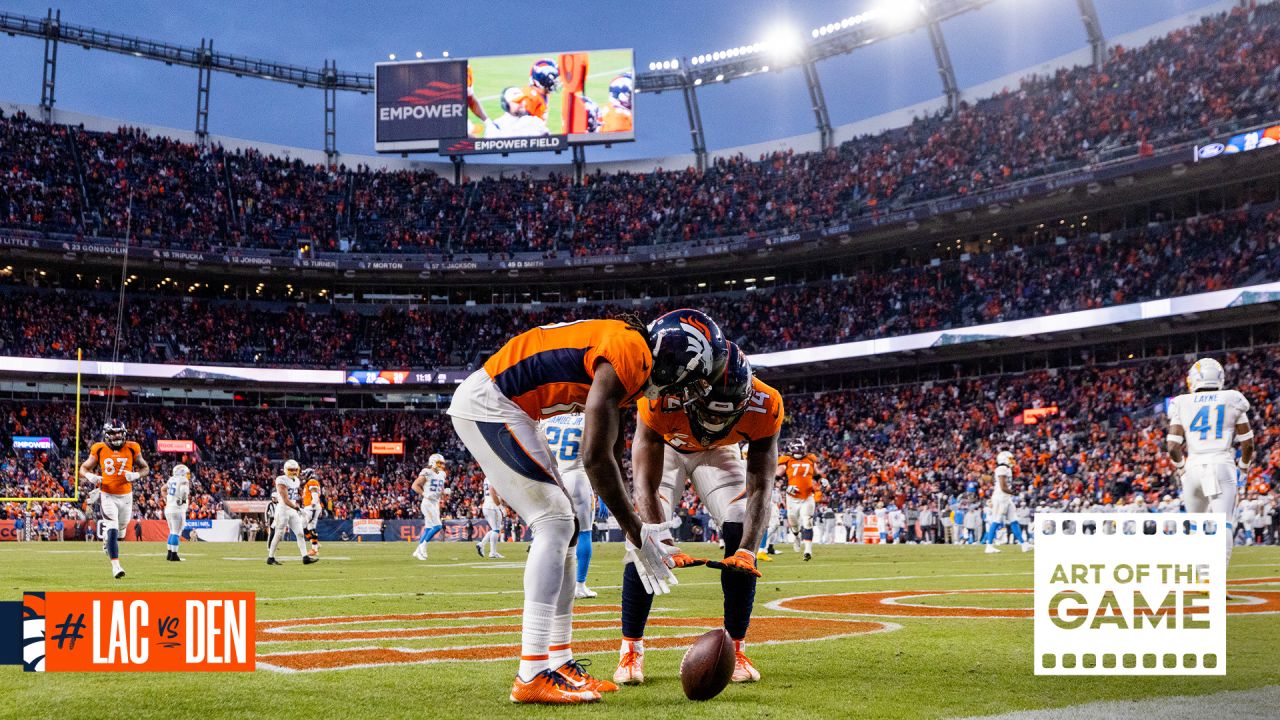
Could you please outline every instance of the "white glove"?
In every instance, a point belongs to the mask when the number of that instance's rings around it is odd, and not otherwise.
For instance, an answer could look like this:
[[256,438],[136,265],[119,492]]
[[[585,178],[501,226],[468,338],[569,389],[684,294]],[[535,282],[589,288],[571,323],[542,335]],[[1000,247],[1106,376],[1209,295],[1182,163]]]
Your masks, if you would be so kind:
[[87,498],[87,502],[92,506],[97,504],[100,498],[101,492],[100,490],[96,488],[90,492]]
[[679,584],[672,570],[675,564],[670,555],[678,550],[672,545],[665,544],[661,540],[670,538],[670,530],[680,526],[680,522],[677,518],[667,522],[655,524],[643,524],[641,530],[641,546],[637,547],[628,539],[626,543],[624,563],[634,563],[642,584],[647,592],[653,596],[670,593],[670,586]]
[[825,490],[829,489],[830,485],[829,481],[825,478],[821,478],[820,481],[821,487]]
[[141,474],[137,472],[131,471],[126,471],[125,475],[125,479],[129,482],[136,482],[141,478]]
[[87,481],[91,483],[96,484],[100,483],[102,479],[101,475],[86,471],[81,473],[81,477]]

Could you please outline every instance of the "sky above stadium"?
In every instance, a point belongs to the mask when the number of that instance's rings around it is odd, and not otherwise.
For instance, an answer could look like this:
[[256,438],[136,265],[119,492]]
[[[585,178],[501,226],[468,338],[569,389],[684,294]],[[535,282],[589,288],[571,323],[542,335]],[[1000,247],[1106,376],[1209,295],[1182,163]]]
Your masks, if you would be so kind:
[[[208,36],[220,51],[319,67],[329,57],[341,68],[367,72],[394,52],[402,60],[421,50],[428,59],[449,51],[453,57],[634,46],[637,70],[651,62],[759,42],[778,24],[791,24],[807,37],[810,29],[867,10],[880,0],[689,2],[685,1],[611,2],[297,2],[229,0],[200,4],[152,0],[136,2],[58,2],[66,22],[192,46]],[[943,24],[959,85],[965,88],[1037,64],[1087,45],[1075,0],[997,0],[984,8]],[[63,45],[58,66],[57,107],[139,123],[192,130],[195,121],[196,71],[118,55]],[[819,64],[832,124],[847,123],[934,98],[941,90],[926,32],[921,30]],[[320,91],[222,74],[213,75],[209,127],[213,134],[312,148],[323,147],[323,99]],[[801,71],[792,69],[722,86],[704,86],[699,94],[709,148],[728,147],[813,131],[813,118]],[[683,102],[678,92],[636,98],[637,142],[588,150],[588,160],[601,161],[688,153],[689,135]],[[42,42],[0,35],[0,100],[36,104],[40,98]],[[1211,4],[1213,0],[1095,0],[1105,34],[1114,36]],[[338,148],[345,153],[373,154],[373,98],[344,92],[338,99]],[[43,17],[50,1],[7,0],[4,10]]]

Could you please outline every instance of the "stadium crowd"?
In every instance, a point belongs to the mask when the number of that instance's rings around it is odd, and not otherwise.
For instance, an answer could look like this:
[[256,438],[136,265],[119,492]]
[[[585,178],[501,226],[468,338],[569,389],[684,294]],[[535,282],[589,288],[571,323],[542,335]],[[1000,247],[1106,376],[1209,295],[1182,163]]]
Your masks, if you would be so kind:
[[[978,512],[990,490],[995,454],[1004,448],[1015,452],[1019,503],[1025,508],[1158,507],[1179,497],[1178,478],[1164,450],[1164,399],[1182,391],[1187,362],[1180,357],[1108,366],[1092,366],[788,397],[784,437],[805,437],[830,484],[820,509],[833,515],[898,509],[917,528],[921,517],[940,519],[957,510]],[[430,453],[441,452],[449,460],[450,480],[443,518],[478,518],[482,475],[457,441],[445,417],[422,412],[168,407],[122,403],[112,413],[129,427],[155,471],[135,486],[136,516],[160,519],[163,505],[160,489],[170,465],[182,461],[194,468],[196,482],[191,517],[215,517],[227,499],[265,499],[285,457],[317,469],[336,518],[417,518],[417,499],[408,487]],[[74,405],[63,402],[0,402],[4,435],[50,436],[58,449],[54,452],[8,451],[0,462],[0,497],[66,497],[72,493],[70,469],[74,438]],[[1245,479],[1242,498],[1272,512],[1280,489],[1280,346],[1231,354],[1223,359],[1230,383],[1250,398],[1260,457]],[[157,455],[156,439],[193,439],[198,451],[190,455]],[[371,440],[403,440],[404,456],[370,456]],[[707,519],[695,496],[687,492],[680,512],[702,526]],[[86,437],[92,437],[106,410],[95,402],[83,420]],[[1020,422],[1023,409],[1053,407],[1057,410],[1033,425]],[[46,506],[51,514],[79,512],[70,504]],[[0,519],[22,512],[21,504],[0,507]]]
[[[1055,243],[1010,248],[941,263],[851,273],[840,280],[650,301],[644,312],[653,316],[685,304],[697,305],[719,319],[727,335],[754,353],[968,326],[1234,287],[1280,278],[1280,210],[1238,210],[1109,234],[1066,229]],[[339,306],[182,299],[129,292],[120,345],[120,359],[155,362],[331,367],[422,367],[467,366],[479,353],[495,349],[509,336],[535,325],[618,313],[631,307],[574,304],[535,310],[514,306],[471,308],[385,306],[358,311]],[[71,358],[80,347],[89,358],[113,358],[118,299],[116,294],[26,289],[15,276],[10,287],[0,286],[0,354]]]
[[1026,78],[1015,88],[961,105],[954,113],[924,116],[904,127],[856,138],[823,153],[777,152],[757,158],[718,157],[704,173],[690,169],[591,175],[579,185],[570,176],[489,178],[457,186],[432,173],[317,166],[256,152],[190,145],[123,127],[111,134],[40,123],[23,115],[0,118],[0,226],[110,237],[132,236],[146,246],[234,252],[242,248],[379,252],[612,254],[635,246],[677,241],[708,242],[731,236],[809,229],[930,199],[971,194],[1039,175],[1083,166],[1275,119],[1280,67],[1280,3],[1273,2],[1208,18],[1136,48],[1113,46],[1102,68],[1078,67]]

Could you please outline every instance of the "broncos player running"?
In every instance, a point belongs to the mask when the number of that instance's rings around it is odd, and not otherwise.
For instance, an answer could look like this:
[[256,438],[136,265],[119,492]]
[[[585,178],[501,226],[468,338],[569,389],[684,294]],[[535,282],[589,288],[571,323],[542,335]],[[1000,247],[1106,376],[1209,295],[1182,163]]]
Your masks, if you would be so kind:
[[786,517],[793,536],[794,550],[801,553],[801,541],[803,540],[803,561],[812,560],[813,530],[813,520],[815,508],[815,480],[820,482],[822,489],[828,488],[828,482],[820,477],[817,458],[806,450],[806,444],[803,438],[795,438],[788,442],[788,453],[779,459],[778,473],[787,479]]
[[486,477],[483,483],[483,489],[482,514],[490,528],[476,546],[477,552],[482,558],[486,556],[485,545],[489,547],[488,557],[492,559],[500,559],[505,557],[497,551],[497,544],[501,540],[504,514],[503,509],[504,504]]
[[569,412],[585,412],[582,459],[589,481],[618,522],[626,541],[626,556],[634,565],[646,592],[669,593],[675,547],[660,545],[655,538],[667,525],[646,524],[632,506],[621,472],[625,438],[621,432],[623,410],[642,397],[658,398],[662,393],[701,396],[723,367],[727,349],[721,330],[704,313],[685,309],[665,314],[646,327],[638,319],[585,320],[543,326],[515,336],[456,389],[449,410],[457,433],[504,501],[526,521],[534,534],[524,575],[521,660],[509,697],[513,702],[565,704],[598,701],[602,692],[617,691],[615,684],[592,677],[573,658],[571,643],[576,558],[575,511],[537,421]]
[[191,474],[189,468],[182,463],[172,467],[171,475],[166,484],[164,514],[169,530],[166,561],[182,561],[179,555],[179,548],[182,530],[186,520],[190,494],[190,482]]
[[424,526],[417,547],[411,556],[422,561],[428,560],[426,545],[443,529],[440,510],[440,501],[445,489],[445,462],[443,456],[437,453],[429,457],[427,467],[422,469],[412,484],[412,490],[421,495],[420,509],[424,518]]
[[283,464],[283,474],[276,477],[273,501],[274,516],[269,541],[268,565],[280,565],[275,556],[277,548],[288,529],[293,531],[304,564],[318,563],[318,558],[312,557],[308,553],[299,501],[301,468],[297,460],[289,459]]
[[1240,472],[1247,473],[1256,456],[1254,436],[1248,416],[1250,403],[1239,391],[1225,388],[1225,371],[1217,360],[1206,358],[1197,361],[1188,372],[1187,383],[1190,393],[1177,396],[1169,405],[1169,424],[1167,446],[1171,461],[1181,471],[1182,501],[1188,513],[1212,512],[1226,514],[1226,531],[1219,534],[1224,538],[1226,558],[1229,565],[1232,550],[1237,492],[1237,479]]
[[599,595],[585,584],[593,551],[591,531],[594,506],[594,499],[589,481],[583,468],[581,456],[581,444],[584,416],[580,413],[569,413],[543,420],[540,424],[545,434],[549,447],[557,462],[560,475],[572,502],[577,526],[575,599],[593,598]]
[[[752,548],[758,547],[768,521],[771,486],[777,463],[777,438],[784,414],[781,394],[755,377],[745,356],[737,346],[729,342],[727,366],[707,396],[687,402],[675,396],[640,401],[632,454],[636,502],[645,520],[656,524],[672,519],[687,480],[691,482],[703,505],[722,530],[725,558],[720,575],[723,597],[724,625],[735,643],[736,662],[733,682],[755,682],[761,676],[743,652],[759,573]],[[622,593],[622,642],[614,682],[636,685],[643,682],[644,632],[653,598],[643,590],[633,565],[625,566]],[[678,552],[673,556],[678,567],[707,563]],[[750,443],[745,461],[736,445],[740,440]],[[669,531],[661,539],[670,542]]]
[[[126,575],[119,561],[119,540],[130,522],[133,504],[132,484],[149,475],[149,466],[143,457],[138,443],[126,440],[126,428],[121,422],[109,421],[102,426],[103,440],[90,447],[88,458],[79,467],[81,477],[97,486],[90,498],[96,494],[100,503],[103,530],[104,550],[111,562],[113,578],[120,579]],[[93,472],[100,469],[102,474]]]

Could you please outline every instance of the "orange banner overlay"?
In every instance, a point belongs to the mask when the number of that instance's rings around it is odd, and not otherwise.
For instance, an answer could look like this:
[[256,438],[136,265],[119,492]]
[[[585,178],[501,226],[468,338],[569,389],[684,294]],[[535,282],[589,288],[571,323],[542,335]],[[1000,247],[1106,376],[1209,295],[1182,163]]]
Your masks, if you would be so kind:
[[256,629],[254,593],[246,592],[54,592],[24,594],[25,618],[44,615],[44,647],[42,670],[52,672],[234,672],[253,671],[256,666]]

